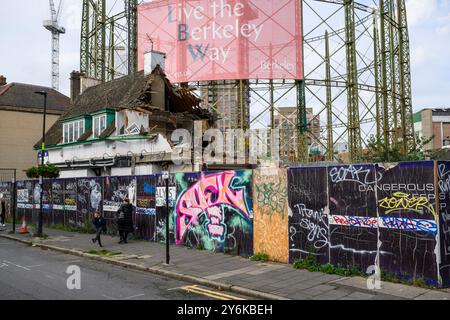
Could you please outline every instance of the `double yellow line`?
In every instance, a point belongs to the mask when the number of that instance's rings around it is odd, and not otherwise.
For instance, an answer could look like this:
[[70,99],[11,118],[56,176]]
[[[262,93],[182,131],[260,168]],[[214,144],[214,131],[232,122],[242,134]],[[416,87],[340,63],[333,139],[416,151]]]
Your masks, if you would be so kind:
[[203,288],[200,287],[196,285],[191,285],[193,286],[187,286],[179,288],[189,293],[190,292],[191,292],[202,295],[219,300],[245,300],[245,299],[221,293]]

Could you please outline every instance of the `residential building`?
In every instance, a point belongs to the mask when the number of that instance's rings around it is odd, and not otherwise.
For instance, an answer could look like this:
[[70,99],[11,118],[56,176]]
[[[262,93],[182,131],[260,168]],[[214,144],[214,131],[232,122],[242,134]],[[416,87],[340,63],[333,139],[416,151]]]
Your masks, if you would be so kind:
[[[228,129],[233,129],[248,128],[250,119],[250,97],[248,81],[242,81],[242,87],[240,81],[234,81],[227,80],[223,81],[212,81],[201,87],[200,94],[203,101],[202,107],[208,108],[218,114],[219,118],[215,126],[224,132]],[[242,120],[242,115],[244,113],[244,117]],[[241,111],[243,109],[243,113]]]
[[433,139],[425,145],[425,150],[438,150],[444,148],[450,148],[450,108],[445,109],[424,109],[414,114],[414,129],[417,136],[418,136],[423,140]]
[[70,98],[48,87],[13,82],[7,84],[7,79],[0,75],[0,168],[17,169],[17,179],[22,179],[26,178],[25,170],[33,166],[36,166],[38,162],[38,152],[32,149],[37,140],[42,137],[43,119],[44,97],[34,92],[43,91],[48,92],[47,103],[46,128],[49,129],[70,106]]
[[[278,113],[275,118],[275,128],[280,130],[280,160],[291,162],[296,161],[297,157],[296,156],[298,152],[298,111],[296,107],[282,107],[278,109]],[[314,115],[312,108],[307,108],[306,111],[308,133],[307,140],[310,152],[310,155],[321,153],[320,138],[321,134],[320,115]]]
[[[175,144],[171,140],[172,132],[177,129],[185,129],[192,133],[195,125],[201,125],[203,131],[215,121],[212,113],[199,107],[201,100],[195,96],[187,88],[175,88],[166,77],[159,65],[151,73],[147,70],[138,72],[119,79],[85,88],[78,97],[73,97],[73,105],[51,128],[47,133],[47,148],[49,152],[49,162],[60,168],[62,177],[145,175],[159,173],[164,169],[172,172],[199,170],[192,165],[175,165],[172,161],[172,154]],[[78,75],[72,75],[72,81],[82,81]],[[71,88],[84,88],[78,83],[73,83]],[[78,90],[72,90],[76,95]],[[35,147],[40,147],[38,142]]]

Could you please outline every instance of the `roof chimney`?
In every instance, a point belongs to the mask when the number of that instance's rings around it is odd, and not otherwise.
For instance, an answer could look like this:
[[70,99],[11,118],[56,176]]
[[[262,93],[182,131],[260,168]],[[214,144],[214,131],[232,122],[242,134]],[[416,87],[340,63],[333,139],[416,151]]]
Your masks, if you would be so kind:
[[81,73],[77,71],[73,71],[70,75],[70,94],[71,102],[73,103],[78,96],[80,95],[81,91]]
[[5,78],[2,74],[0,77],[0,86],[3,86],[7,84],[7,81],[6,76]]
[[158,64],[159,65],[163,71],[165,68],[165,64],[166,54],[161,52],[155,51],[151,51],[149,52],[144,53],[144,73],[146,76],[152,73]]

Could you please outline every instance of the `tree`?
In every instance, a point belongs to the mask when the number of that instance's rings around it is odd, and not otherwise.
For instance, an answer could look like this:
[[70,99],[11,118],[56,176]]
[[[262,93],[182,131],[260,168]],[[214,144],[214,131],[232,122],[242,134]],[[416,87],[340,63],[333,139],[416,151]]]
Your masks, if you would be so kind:
[[378,144],[376,138],[372,135],[367,142],[368,149],[362,157],[363,162],[378,163],[400,162],[409,161],[437,160],[440,152],[432,150],[425,150],[425,146],[431,141],[433,140],[434,136],[428,139],[423,139],[418,136],[416,138],[416,145],[409,148],[405,153],[402,142],[392,143],[387,147]]

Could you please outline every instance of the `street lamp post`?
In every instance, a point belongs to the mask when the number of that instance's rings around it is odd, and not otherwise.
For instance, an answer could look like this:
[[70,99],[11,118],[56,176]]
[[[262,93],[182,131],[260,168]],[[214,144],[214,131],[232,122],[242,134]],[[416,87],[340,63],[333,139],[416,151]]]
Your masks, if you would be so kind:
[[[46,121],[47,101],[47,97],[48,93],[45,91],[39,91],[34,93],[44,96],[44,100],[43,121],[42,135],[41,154],[41,164],[42,168],[45,164],[44,162],[45,148],[45,143],[46,125]],[[37,235],[42,237],[43,233],[43,176],[39,176],[40,190],[40,207],[38,223],[38,230]]]
[[169,173],[168,171],[164,171],[162,175],[165,181],[166,193],[165,191],[166,216],[166,264],[169,265],[170,263],[170,240],[169,219]]
[[12,215],[13,219],[12,226],[12,233],[15,233],[16,229],[16,214],[17,206],[16,208],[17,196],[16,186],[17,176],[17,171],[18,170],[14,169],[14,175],[12,185],[12,196],[11,194],[12,202]]

